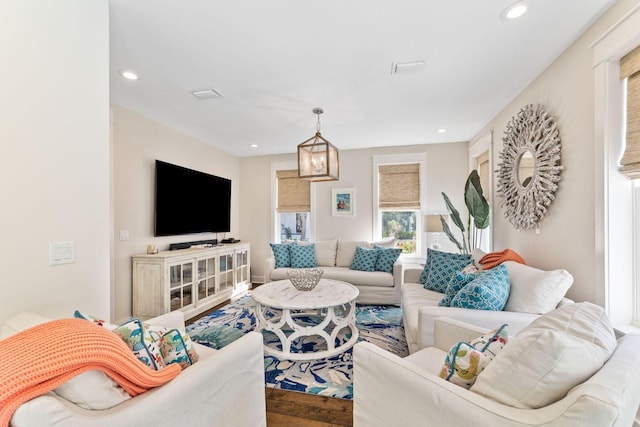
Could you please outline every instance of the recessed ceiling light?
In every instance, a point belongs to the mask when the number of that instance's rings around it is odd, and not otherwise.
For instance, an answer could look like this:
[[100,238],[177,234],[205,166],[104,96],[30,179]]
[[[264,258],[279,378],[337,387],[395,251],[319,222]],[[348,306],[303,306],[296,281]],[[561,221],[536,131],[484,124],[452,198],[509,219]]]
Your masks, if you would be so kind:
[[416,71],[424,67],[427,61],[424,60],[419,60],[415,61],[399,63],[392,63],[391,74],[395,74],[399,72],[412,71]]
[[250,144],[249,147],[252,148],[258,148],[258,144]]
[[139,78],[137,74],[134,72],[130,70],[122,70],[118,73],[120,73],[120,75],[126,79],[131,80],[136,80]]
[[500,17],[504,20],[513,20],[518,18],[524,15],[529,9],[529,5],[528,1],[524,0],[523,1],[519,1],[512,4],[503,10]]
[[204,90],[199,90],[192,92],[191,93],[196,97],[200,99],[207,99],[223,97],[221,93],[213,89],[206,89]]
[[447,129],[445,128],[441,128],[437,130],[437,133],[446,133],[447,131]]

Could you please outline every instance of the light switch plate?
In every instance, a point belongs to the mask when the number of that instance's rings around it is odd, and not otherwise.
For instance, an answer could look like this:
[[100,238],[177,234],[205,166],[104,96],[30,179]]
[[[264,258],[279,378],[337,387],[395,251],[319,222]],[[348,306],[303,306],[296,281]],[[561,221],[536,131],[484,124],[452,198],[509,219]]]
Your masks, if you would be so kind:
[[53,242],[49,243],[49,265],[55,265],[66,264],[75,262],[75,242],[71,241],[66,242]]

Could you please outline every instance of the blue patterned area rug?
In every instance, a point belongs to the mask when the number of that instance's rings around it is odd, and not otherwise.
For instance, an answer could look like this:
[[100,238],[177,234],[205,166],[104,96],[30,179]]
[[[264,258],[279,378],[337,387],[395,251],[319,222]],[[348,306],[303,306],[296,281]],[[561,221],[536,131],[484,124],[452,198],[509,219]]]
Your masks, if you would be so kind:
[[[352,370],[352,348],[333,357],[307,361],[295,361],[282,359],[269,355],[265,355],[265,380],[268,387],[346,399],[353,399]],[[249,295],[245,295],[209,315],[202,318],[187,327],[187,332],[194,341],[217,349],[221,348],[237,339],[247,332],[255,329],[256,321],[253,309],[253,301]],[[357,305],[356,316],[359,333],[359,341],[368,341],[401,357],[407,356],[408,352],[402,321],[402,311],[400,307],[388,306]],[[278,340],[271,332],[263,331],[266,344],[273,343]],[[304,346],[305,352],[317,344],[306,339],[300,346]],[[350,333],[346,330],[338,335],[338,339],[344,342],[350,338]]]

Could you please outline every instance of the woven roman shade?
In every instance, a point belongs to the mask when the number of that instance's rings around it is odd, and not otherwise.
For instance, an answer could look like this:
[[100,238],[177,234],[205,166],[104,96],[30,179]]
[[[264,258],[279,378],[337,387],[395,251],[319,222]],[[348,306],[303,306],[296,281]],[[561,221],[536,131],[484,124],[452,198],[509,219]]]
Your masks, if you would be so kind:
[[624,174],[631,178],[640,178],[640,46],[632,51],[621,59],[621,79],[627,79],[626,137],[624,153],[620,162],[621,164],[620,171]]
[[419,164],[415,163],[413,164],[380,165],[378,170],[379,186],[379,207],[386,209],[420,209],[420,192],[419,169]]
[[278,202],[277,209],[278,213],[289,212],[310,212],[310,181],[298,178],[298,170],[281,170],[276,171],[277,181]]

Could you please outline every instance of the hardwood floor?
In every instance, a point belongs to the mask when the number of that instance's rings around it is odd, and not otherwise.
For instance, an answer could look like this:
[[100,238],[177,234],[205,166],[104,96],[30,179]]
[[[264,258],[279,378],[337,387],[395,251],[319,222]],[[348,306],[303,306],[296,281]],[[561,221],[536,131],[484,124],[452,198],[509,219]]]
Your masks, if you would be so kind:
[[[288,391],[265,387],[267,422],[268,427],[352,427],[353,402],[349,400],[325,397],[298,392]],[[198,319],[226,305],[229,301],[215,307],[208,311],[188,320],[187,324],[192,323]]]

